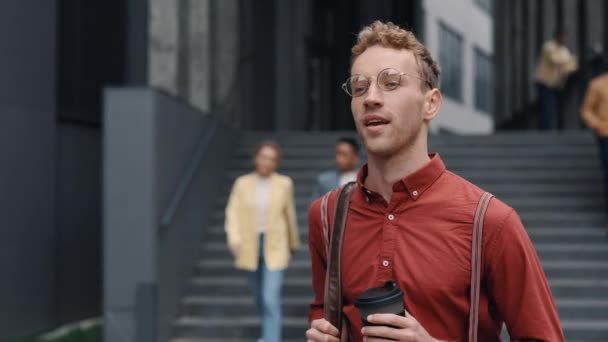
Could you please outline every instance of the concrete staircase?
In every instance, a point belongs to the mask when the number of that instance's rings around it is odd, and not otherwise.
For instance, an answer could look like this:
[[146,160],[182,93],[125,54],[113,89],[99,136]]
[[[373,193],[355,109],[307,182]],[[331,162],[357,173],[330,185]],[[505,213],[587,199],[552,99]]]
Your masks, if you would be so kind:
[[[601,172],[593,138],[586,133],[572,132],[559,134],[551,133],[522,132],[473,137],[445,136],[432,136],[430,150],[440,152],[448,168],[493,193],[519,211],[539,254],[556,300],[567,341],[608,341],[608,239],[603,229],[604,220]],[[251,170],[251,154],[257,142],[270,136],[259,133],[250,133],[245,135],[235,153],[232,167],[221,181],[225,183],[226,195],[217,199],[217,209],[201,244],[201,257],[196,263],[192,277],[187,282],[180,305],[180,315],[174,321],[174,342],[223,341],[255,341],[259,336],[260,322],[247,286],[245,273],[233,269],[232,260],[226,248],[223,227],[223,211],[231,184],[235,177]],[[310,190],[318,171],[333,167],[333,142],[344,133],[292,133],[274,135],[284,148],[280,171],[292,177],[296,185],[297,209],[302,239],[306,244],[307,235],[306,216],[310,198]],[[307,327],[307,310],[312,294],[310,286],[310,263],[306,245],[297,254],[286,274],[284,290],[284,341],[302,341]]]

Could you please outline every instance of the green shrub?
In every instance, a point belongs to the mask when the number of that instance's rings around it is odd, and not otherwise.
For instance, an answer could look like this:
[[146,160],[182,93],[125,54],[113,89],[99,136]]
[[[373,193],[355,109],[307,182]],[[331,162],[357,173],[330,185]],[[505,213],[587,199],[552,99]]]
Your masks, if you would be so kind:
[[78,322],[63,326],[38,336],[21,338],[16,340],[15,342],[102,342],[102,333],[103,327],[100,319],[92,319],[89,320]]

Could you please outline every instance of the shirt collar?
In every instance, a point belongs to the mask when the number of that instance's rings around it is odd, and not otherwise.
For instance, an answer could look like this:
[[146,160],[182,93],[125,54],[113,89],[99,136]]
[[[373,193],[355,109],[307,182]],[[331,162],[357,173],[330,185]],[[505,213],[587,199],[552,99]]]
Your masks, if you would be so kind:
[[[424,192],[437,180],[446,169],[445,165],[438,153],[429,153],[430,161],[414,172],[405,177],[393,185],[393,192],[407,192],[412,199],[416,200],[421,197]],[[357,176],[357,182],[360,188],[363,192],[368,202],[375,195],[380,195],[364,187],[364,182],[368,173],[368,168],[367,163],[361,167]]]

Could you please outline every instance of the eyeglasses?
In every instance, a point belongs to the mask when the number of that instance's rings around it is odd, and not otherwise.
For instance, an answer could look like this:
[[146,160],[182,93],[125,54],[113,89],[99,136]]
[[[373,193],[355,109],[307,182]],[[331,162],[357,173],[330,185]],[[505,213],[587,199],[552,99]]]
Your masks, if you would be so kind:
[[[378,86],[381,89],[385,91],[391,91],[397,89],[401,84],[401,77],[404,76],[412,77],[420,80],[428,85],[432,89],[430,82],[421,78],[421,77],[404,73],[391,68],[388,68],[381,71],[376,77]],[[364,95],[371,85],[371,77],[367,77],[362,75],[353,75],[346,80],[342,85],[342,89],[349,95],[352,97],[358,97]]]

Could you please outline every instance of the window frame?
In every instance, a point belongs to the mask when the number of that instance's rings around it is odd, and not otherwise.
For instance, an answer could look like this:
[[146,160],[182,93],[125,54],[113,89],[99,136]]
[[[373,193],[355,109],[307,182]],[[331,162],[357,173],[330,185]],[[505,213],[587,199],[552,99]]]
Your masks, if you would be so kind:
[[[474,67],[473,74],[473,107],[478,111],[492,115],[495,113],[495,96],[494,92],[495,88],[495,80],[496,74],[494,56],[477,46],[473,46],[473,63]],[[487,90],[490,92],[479,91],[483,89]],[[484,75],[481,78],[480,75]]]
[[[464,103],[464,73],[465,43],[464,36],[445,22],[440,20],[438,23],[439,31],[439,59],[442,70],[441,92],[451,99],[460,103]],[[457,53],[453,52],[458,49]]]

